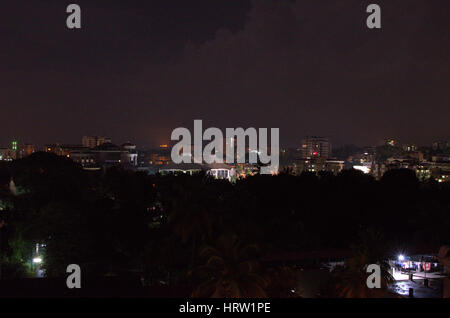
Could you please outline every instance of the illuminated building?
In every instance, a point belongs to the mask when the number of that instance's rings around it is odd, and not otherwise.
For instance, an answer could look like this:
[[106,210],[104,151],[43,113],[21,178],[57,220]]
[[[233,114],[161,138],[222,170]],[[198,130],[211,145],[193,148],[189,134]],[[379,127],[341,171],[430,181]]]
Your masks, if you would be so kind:
[[328,138],[322,137],[311,136],[307,136],[302,140],[301,149],[301,158],[305,159],[322,158],[327,159],[331,157],[331,144]]
[[51,144],[46,144],[44,147],[44,151],[47,152],[57,154],[55,155],[61,156],[70,157],[72,153],[77,152],[88,150],[88,148],[80,145],[71,145]]
[[331,172],[335,175],[342,171],[344,168],[344,161],[336,160],[329,160],[322,158],[317,158],[315,159],[303,159],[297,160],[294,164],[294,170],[295,174],[299,175],[303,172],[311,172],[316,174],[323,171]]
[[21,158],[26,157],[34,153],[35,151],[35,145],[31,144],[23,144],[21,147],[20,154]]
[[63,156],[70,157],[72,153],[77,152],[83,152],[88,150],[88,148],[81,145],[60,145],[58,149],[58,155]]
[[0,160],[6,161],[10,161],[16,159],[17,159],[18,151],[18,145],[17,141],[13,141],[10,148],[0,148]]
[[403,150],[407,152],[414,152],[418,150],[416,149],[418,149],[416,145],[412,144],[404,144],[403,146]]
[[430,165],[431,169],[430,173],[433,178],[439,182],[446,182],[450,181],[450,162],[432,162]]
[[163,147],[159,147],[156,149],[148,150],[144,151],[140,151],[139,156],[139,165],[142,166],[158,166],[167,165],[171,163],[171,151],[170,147],[167,148]]
[[90,151],[95,157],[96,163],[102,166],[122,165],[137,166],[137,157],[136,146],[130,143],[126,143],[120,147],[111,143],[107,142],[100,145],[90,150]]
[[10,161],[15,159],[16,157],[16,152],[9,148],[0,148],[0,161]]
[[159,173],[162,175],[183,175],[181,174],[193,175],[202,171],[202,165],[198,164],[192,164],[194,163],[188,164],[182,163],[180,164],[173,164],[167,165],[158,169]]
[[415,168],[416,175],[417,177],[420,181],[424,181],[429,179],[431,175],[431,170],[430,165],[426,163],[422,163]]
[[130,143],[126,143],[122,145],[122,151],[123,149],[122,156],[122,161],[121,159],[122,164],[128,164],[132,166],[137,166],[137,161],[138,155],[136,151],[136,145]]
[[205,171],[207,175],[211,176],[216,179],[225,179],[231,181],[232,177],[236,175],[236,171],[234,167],[230,165],[217,163],[209,164],[182,163],[180,164],[171,164],[158,169],[161,175],[181,175],[185,174],[189,175],[193,175],[202,171]]
[[231,181],[231,177],[236,176],[236,171],[234,167],[226,164],[217,163],[213,163],[211,164],[205,165],[207,170],[207,175],[209,175],[217,179],[225,179]]
[[105,143],[111,143],[111,141],[109,138],[96,136],[83,136],[82,139],[82,144],[84,147],[92,149]]
[[171,159],[169,155],[162,154],[158,153],[152,153],[147,155],[148,157],[148,163],[151,165],[166,165],[170,163]]
[[88,168],[96,166],[96,158],[94,154],[89,151],[73,151],[70,155],[66,155],[75,162],[79,164],[84,168]]

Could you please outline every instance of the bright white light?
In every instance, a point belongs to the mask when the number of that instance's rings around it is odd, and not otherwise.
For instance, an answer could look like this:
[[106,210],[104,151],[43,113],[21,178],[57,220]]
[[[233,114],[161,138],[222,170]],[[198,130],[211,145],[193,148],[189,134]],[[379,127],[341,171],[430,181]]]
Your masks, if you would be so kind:
[[403,255],[399,255],[398,258],[399,261],[403,261],[405,259]]
[[352,167],[356,170],[362,171],[365,175],[366,174],[370,173],[371,170],[370,167],[367,166],[355,165]]
[[32,262],[38,264],[42,262],[42,258],[38,257],[34,258],[33,259],[32,261],[34,261]]
[[404,281],[409,279],[409,275],[405,274],[403,274],[399,271],[396,271],[394,267],[393,270],[393,275],[392,275],[395,280],[398,281]]

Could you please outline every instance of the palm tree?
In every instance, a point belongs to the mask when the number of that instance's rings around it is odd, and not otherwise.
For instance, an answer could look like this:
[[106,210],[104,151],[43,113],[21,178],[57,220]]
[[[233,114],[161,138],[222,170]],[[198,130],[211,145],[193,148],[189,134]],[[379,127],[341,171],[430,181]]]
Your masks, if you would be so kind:
[[176,235],[180,238],[183,244],[191,243],[191,266],[195,265],[195,256],[197,253],[197,246],[208,237],[211,235],[211,220],[207,211],[203,208],[199,206],[197,207],[190,207],[176,204],[173,212],[169,216],[169,222],[172,226],[172,228]]
[[[395,281],[389,271],[389,266],[385,259],[386,252],[384,249],[386,245],[383,242],[383,236],[378,232],[371,229],[367,230],[359,230],[357,242],[353,247],[354,255],[346,261],[344,266],[338,267],[333,271],[335,284],[336,296],[346,298],[381,298],[390,296],[389,286]],[[377,288],[371,289],[367,287],[367,279],[370,274],[366,272],[369,264],[378,264],[380,267],[380,274],[381,288]]]
[[335,277],[336,296],[344,298],[380,298],[389,297],[390,294],[388,286],[394,282],[393,278],[388,270],[388,265],[384,262],[377,262],[381,270],[380,274],[381,288],[377,288],[371,289],[367,287],[367,277],[370,275],[366,271],[368,264],[372,263],[366,254],[359,254],[347,260],[344,266],[336,269],[333,273]]
[[195,265],[195,257],[198,253],[197,249],[206,239],[211,237],[212,227],[212,217],[211,212],[214,202],[211,195],[203,185],[204,184],[197,185],[191,177],[184,180],[187,184],[177,185],[165,203],[166,209],[168,212],[168,220],[171,229],[181,241],[184,244],[191,244],[191,261],[190,266]]
[[202,250],[200,256],[205,260],[204,264],[193,271],[194,274],[199,276],[203,282],[195,289],[192,295],[194,297],[231,298],[265,298],[268,296],[265,290],[268,285],[269,280],[262,273],[260,265],[256,259],[256,254],[258,250],[257,246],[253,245],[242,246],[239,240],[234,235],[226,235],[219,238],[217,242],[217,247],[207,247]]

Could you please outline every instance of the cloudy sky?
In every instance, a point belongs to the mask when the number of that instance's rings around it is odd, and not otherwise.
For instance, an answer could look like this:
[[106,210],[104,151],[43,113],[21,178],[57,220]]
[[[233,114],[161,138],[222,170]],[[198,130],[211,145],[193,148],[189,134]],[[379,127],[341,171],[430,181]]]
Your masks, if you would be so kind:
[[[386,137],[395,137],[404,142],[427,144],[436,139],[450,139],[449,74],[449,41],[448,2],[443,0],[368,1],[356,0],[300,0],[294,1],[248,0],[160,0],[156,1],[118,0],[2,0],[0,6],[0,146],[7,146],[12,139],[39,144],[59,142],[80,144],[82,134],[110,136],[117,143],[132,141],[141,146],[149,146],[169,141],[172,129],[180,126],[193,127],[193,119],[203,119],[205,127],[279,127],[282,145],[297,146],[304,135],[329,136],[335,144],[375,144]],[[371,30],[366,27],[366,5],[376,2],[382,9],[382,30]],[[66,6],[71,3],[78,3],[82,10],[82,30],[69,30],[66,26]]]

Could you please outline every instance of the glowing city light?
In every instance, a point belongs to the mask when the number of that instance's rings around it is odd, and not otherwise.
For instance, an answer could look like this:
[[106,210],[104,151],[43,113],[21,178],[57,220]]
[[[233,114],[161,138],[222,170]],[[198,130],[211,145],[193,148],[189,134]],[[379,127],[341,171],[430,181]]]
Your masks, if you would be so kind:
[[366,166],[356,165],[352,167],[356,170],[362,171],[365,174],[369,174],[371,170],[370,167]]

